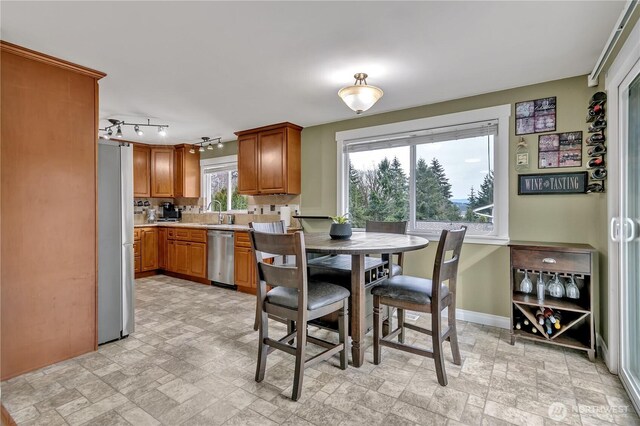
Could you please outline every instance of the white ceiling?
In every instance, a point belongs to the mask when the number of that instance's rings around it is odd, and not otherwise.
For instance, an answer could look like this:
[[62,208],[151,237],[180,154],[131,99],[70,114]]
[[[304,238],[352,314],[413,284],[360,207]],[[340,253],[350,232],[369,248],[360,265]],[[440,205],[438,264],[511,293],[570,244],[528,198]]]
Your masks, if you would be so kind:
[[[197,141],[202,135],[232,140],[234,131],[285,121],[307,126],[355,117],[336,95],[339,88],[353,83],[353,73],[368,72],[368,83],[381,87],[386,94],[366,115],[589,73],[604,45],[624,5],[624,1],[483,2],[235,2],[2,2],[1,39],[108,73],[100,83],[100,117],[170,124],[168,143]],[[125,138],[160,144],[161,140],[153,130],[140,139],[128,128]]]

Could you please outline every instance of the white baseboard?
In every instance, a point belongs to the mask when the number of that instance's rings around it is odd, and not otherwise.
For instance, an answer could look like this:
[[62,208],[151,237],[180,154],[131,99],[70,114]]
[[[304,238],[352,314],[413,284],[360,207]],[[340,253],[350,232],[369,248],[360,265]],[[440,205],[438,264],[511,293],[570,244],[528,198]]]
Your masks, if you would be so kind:
[[598,354],[602,357],[609,370],[613,373],[610,366],[610,361],[608,348],[606,343],[603,339],[601,335],[598,333],[596,333],[596,345]]
[[456,318],[460,320],[466,321],[479,324],[492,326],[506,329],[510,329],[510,318],[479,312],[460,309],[458,308],[456,311]]

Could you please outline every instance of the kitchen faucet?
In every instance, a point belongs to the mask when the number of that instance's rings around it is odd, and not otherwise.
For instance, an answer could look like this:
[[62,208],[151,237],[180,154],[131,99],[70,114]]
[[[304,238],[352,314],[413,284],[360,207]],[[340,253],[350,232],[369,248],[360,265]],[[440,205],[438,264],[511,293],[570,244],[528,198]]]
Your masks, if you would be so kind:
[[211,200],[213,201],[210,203],[210,207],[212,203],[217,203],[219,207],[218,212],[218,223],[221,224],[222,224],[223,220],[222,207],[221,202],[217,200]]
[[208,205],[206,209],[206,211],[210,211],[213,203],[217,203],[219,207],[218,212],[218,224],[222,224],[223,220],[222,207],[221,202],[217,200],[212,200]]

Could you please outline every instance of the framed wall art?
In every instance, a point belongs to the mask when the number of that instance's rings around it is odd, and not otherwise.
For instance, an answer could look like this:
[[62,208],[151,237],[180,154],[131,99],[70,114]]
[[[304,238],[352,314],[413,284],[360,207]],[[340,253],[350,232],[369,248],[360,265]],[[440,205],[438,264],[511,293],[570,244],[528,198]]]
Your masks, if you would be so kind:
[[538,136],[538,166],[540,169],[549,168],[577,167],[582,167],[582,131],[559,133],[545,135]]
[[586,193],[587,183],[587,171],[583,172],[561,173],[535,174],[528,174],[518,175],[518,195],[532,195],[555,194],[577,194]]
[[556,97],[549,97],[540,99],[516,103],[516,135],[523,135],[527,134],[548,132],[556,130]]

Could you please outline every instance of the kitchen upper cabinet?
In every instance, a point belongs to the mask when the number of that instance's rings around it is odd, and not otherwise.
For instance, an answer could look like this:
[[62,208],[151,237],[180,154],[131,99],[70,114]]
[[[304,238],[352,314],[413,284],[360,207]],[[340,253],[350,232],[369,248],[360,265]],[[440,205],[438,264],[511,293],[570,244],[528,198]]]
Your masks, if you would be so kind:
[[133,150],[133,165],[134,187],[134,197],[151,197],[151,192],[150,176],[151,170],[151,151],[149,148],[137,145],[134,145]]
[[195,154],[188,153],[192,146],[182,145],[175,146],[174,163],[174,197],[199,198],[200,196],[200,153],[196,150]]
[[240,194],[259,194],[258,179],[258,134],[249,134],[238,137],[238,190]]
[[301,165],[300,153],[301,133],[302,127],[289,123],[281,123],[274,125],[234,133],[238,136],[238,189],[241,194],[254,195],[277,194],[301,194]]
[[156,228],[143,228],[141,234],[141,270],[146,271],[158,269],[158,233]]
[[173,188],[174,184],[174,152],[173,148],[166,149],[158,148],[151,148],[151,197],[174,197],[174,192]]

